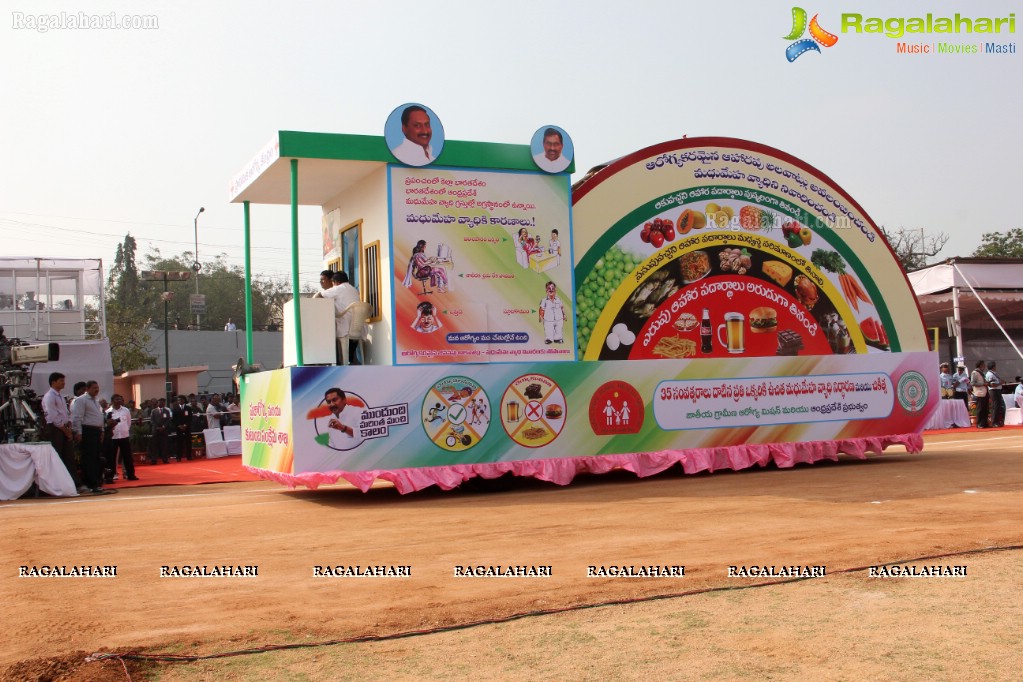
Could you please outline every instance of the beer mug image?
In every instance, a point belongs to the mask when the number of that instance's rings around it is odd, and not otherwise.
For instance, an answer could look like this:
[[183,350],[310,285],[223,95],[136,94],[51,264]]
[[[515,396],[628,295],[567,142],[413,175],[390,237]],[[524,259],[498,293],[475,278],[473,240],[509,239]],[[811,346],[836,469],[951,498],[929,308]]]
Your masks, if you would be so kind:
[[[733,312],[729,312],[724,315],[725,323],[718,326],[717,333],[717,337],[722,346],[726,347],[728,352],[734,354],[740,354],[744,352],[744,314]],[[722,338],[722,331],[725,331],[725,338]]]
[[521,418],[520,403],[514,400],[507,403],[506,407],[507,411],[507,421],[514,423],[520,421]]

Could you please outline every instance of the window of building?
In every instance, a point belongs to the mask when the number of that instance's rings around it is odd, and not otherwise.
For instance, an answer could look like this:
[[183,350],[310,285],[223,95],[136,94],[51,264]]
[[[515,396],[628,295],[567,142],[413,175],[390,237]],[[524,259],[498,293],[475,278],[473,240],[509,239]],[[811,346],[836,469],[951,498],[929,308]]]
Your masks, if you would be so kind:
[[361,234],[362,220],[358,220],[341,229],[340,237],[341,251],[341,267],[347,274],[351,283],[355,286],[360,288],[362,271],[360,260],[361,254]]
[[364,287],[362,291],[363,300],[371,304],[370,322],[380,321],[382,316],[380,303],[381,287],[380,241],[376,241],[366,246],[364,254],[365,270]]
[[341,250],[340,258],[329,261],[325,267],[333,272],[343,270],[348,276],[351,284],[362,291],[362,267],[360,259],[361,253],[361,234],[362,220],[358,220],[346,226],[339,231]]

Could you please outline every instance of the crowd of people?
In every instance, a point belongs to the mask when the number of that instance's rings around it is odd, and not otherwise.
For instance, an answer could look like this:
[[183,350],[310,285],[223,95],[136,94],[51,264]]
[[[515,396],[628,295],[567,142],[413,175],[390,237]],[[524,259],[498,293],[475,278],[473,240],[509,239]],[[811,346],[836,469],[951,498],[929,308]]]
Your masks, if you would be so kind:
[[137,480],[133,452],[145,452],[147,462],[152,465],[193,459],[193,442],[206,428],[221,428],[238,422],[238,402],[235,394],[179,395],[169,407],[166,398],[146,399],[137,407],[134,400],[125,401],[122,395],[114,393],[109,400],[99,397],[100,388],[97,381],[82,381],[74,385],[71,399],[63,397],[67,377],[57,371],[49,375],[49,390],[43,395],[42,406],[45,423],[44,438],[52,444],[81,493],[105,494],[104,484],[119,480],[118,464],[126,480]]
[[[968,372],[965,364],[959,363],[954,373],[950,372],[950,363],[941,363],[939,377],[942,398],[962,400],[967,407],[976,417],[976,428],[996,428],[1004,426],[1005,421],[1006,405],[1003,395],[1005,383],[997,372],[997,362],[979,360],[972,371]],[[1018,407],[1023,407],[1023,384],[1020,376],[1016,376],[1013,402]]]

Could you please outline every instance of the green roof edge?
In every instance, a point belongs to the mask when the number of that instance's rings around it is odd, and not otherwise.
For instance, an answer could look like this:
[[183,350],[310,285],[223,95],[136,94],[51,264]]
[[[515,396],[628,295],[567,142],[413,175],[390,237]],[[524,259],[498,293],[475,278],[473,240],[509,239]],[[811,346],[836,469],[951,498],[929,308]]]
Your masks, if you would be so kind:
[[[279,131],[279,158],[304,158],[398,163],[389,151],[383,136],[302,132],[296,131]],[[446,140],[442,150],[433,165],[485,169],[539,171],[532,158],[529,145]],[[575,172],[574,159],[565,172]]]

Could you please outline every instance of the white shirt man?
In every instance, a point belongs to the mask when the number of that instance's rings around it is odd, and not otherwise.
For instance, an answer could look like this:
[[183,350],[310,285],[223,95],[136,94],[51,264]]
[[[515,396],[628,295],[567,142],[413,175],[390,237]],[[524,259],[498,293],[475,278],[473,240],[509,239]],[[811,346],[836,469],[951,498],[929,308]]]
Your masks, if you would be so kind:
[[111,407],[106,410],[108,424],[112,424],[111,439],[109,453],[110,459],[107,463],[108,468],[113,469],[113,477],[116,481],[117,473],[117,460],[120,459],[126,480],[139,480],[135,473],[130,442],[130,434],[132,418],[130,410],[123,403],[123,397],[118,394],[113,394]]
[[1000,393],[1002,386],[1002,381],[995,371],[995,367],[993,363],[989,363],[988,370],[985,375],[985,378],[989,386],[996,394]]
[[103,473],[100,460],[104,426],[104,415],[96,398],[100,388],[96,381],[89,381],[85,392],[75,400],[71,410],[72,428],[75,440],[81,442],[81,462],[85,484],[95,493],[102,492]]
[[64,389],[66,380],[65,376],[57,371],[50,375],[49,380],[50,387],[43,397],[42,406],[46,427],[45,435],[57,452],[80,492],[85,492],[89,489],[82,484],[78,476],[72,437],[71,416],[64,398],[60,395],[60,391]]
[[566,317],[563,305],[556,293],[556,287],[553,282],[548,282],[546,289],[547,296],[539,303],[539,318],[544,328],[545,344],[558,343],[563,343],[563,325]]
[[[337,354],[337,361],[340,365],[344,358],[341,340],[349,336],[353,317],[353,313],[347,308],[354,303],[362,300],[357,288],[350,284],[347,274],[343,271],[333,272],[326,270],[320,273],[321,291],[317,292],[314,297],[328,298],[333,300],[335,308],[335,333],[338,341]],[[359,364],[355,357],[358,340],[349,338],[348,342],[349,364]]]
[[71,411],[72,429],[76,439],[81,437],[85,426],[102,430],[104,426],[103,412],[96,398],[99,389],[98,384],[90,385],[88,391],[74,400]]
[[415,166],[423,166],[432,162],[434,158],[431,142],[432,132],[430,117],[422,107],[410,106],[405,109],[402,114],[402,131],[405,138],[398,146],[391,150],[393,155],[404,164]]
[[[334,286],[321,292],[321,297],[332,299],[335,307],[335,318],[336,336],[340,338],[348,336],[351,327],[352,315],[351,311],[345,312],[350,304],[361,301],[361,297],[357,288],[350,284],[344,272],[335,273]],[[339,282],[337,275],[344,275],[343,281]]]
[[229,318],[224,328],[224,331],[232,332],[237,330],[236,324]]
[[50,389],[44,395],[42,402],[42,407],[46,424],[54,427],[64,432],[67,437],[71,438],[71,417],[66,402],[59,392],[65,385],[65,377],[61,374],[58,379],[51,379]]
[[327,425],[329,436],[329,447],[338,450],[350,450],[362,443],[363,439],[361,434],[360,421],[363,410],[347,403],[346,393],[338,388],[330,388],[325,393],[325,400],[332,413]]
[[969,392],[970,384],[970,376],[965,366],[961,364],[957,366],[955,374],[952,375],[953,390],[957,397],[966,401]]
[[220,405],[221,401],[221,396],[218,394],[214,394],[211,398],[210,404],[207,407],[206,411],[208,426],[209,429],[220,428],[221,424],[221,414],[222,410]]
[[555,266],[560,266],[561,260],[561,244],[559,238],[559,233],[557,229],[553,229],[551,235],[547,249],[549,253],[555,256]]
[[107,411],[108,418],[114,423],[112,434],[112,440],[129,439],[132,420],[130,410],[117,400],[115,395],[114,403]]
[[543,153],[534,155],[533,159],[537,166],[543,170],[550,173],[556,173],[564,171],[572,161],[562,155],[563,147],[563,141],[561,133],[552,128],[548,128],[544,133],[543,142]]

